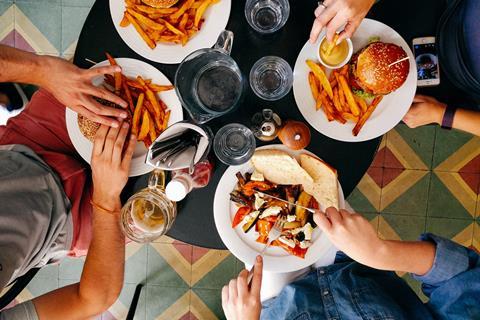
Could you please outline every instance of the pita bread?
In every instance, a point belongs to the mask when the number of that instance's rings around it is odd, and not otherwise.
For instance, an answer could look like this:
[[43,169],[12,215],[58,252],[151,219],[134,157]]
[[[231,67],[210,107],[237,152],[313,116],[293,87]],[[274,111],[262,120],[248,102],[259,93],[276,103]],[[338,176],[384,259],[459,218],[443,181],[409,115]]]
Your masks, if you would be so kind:
[[338,209],[339,205],[337,175],[336,170],[329,166],[324,162],[319,159],[303,153],[300,157],[300,163],[303,169],[313,178],[313,182],[310,183],[306,181],[303,185],[304,190],[315,198],[323,208],[334,207]]
[[259,150],[255,152],[251,160],[254,167],[258,172],[262,173],[265,179],[277,184],[287,185],[308,184],[313,183],[313,179],[299,164],[296,159],[295,159],[283,151],[271,149],[267,149],[263,150]]

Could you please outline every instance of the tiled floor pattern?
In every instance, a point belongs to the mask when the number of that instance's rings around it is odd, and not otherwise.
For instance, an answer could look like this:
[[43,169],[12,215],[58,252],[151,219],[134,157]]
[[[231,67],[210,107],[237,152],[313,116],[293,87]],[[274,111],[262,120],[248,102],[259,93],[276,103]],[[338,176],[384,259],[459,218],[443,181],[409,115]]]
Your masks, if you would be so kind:
[[[457,131],[447,131],[431,126],[412,130],[401,124],[385,136],[375,161],[348,200],[356,210],[365,214],[384,239],[414,240],[423,232],[432,232],[452,239],[457,242],[480,250],[480,139]],[[220,299],[220,288],[242,268],[242,264],[226,251],[206,250],[163,237],[158,242],[147,245],[128,244],[127,251],[125,286],[119,299],[110,310],[97,319],[124,319],[137,283],[145,282],[135,319],[210,319],[223,318]],[[42,1],[0,0],[0,43],[43,54],[50,54],[71,58],[75,49],[76,41],[93,0],[46,0]],[[66,259],[61,265],[45,267],[18,298],[17,302],[35,297],[53,289],[78,281],[83,264],[83,259]],[[420,294],[419,284],[406,275],[402,275],[411,285]]]

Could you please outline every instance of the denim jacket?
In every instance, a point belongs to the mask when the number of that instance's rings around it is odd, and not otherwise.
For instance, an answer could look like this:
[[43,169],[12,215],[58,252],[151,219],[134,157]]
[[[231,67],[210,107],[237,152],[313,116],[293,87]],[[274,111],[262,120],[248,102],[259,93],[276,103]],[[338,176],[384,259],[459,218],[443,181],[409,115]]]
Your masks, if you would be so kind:
[[367,267],[351,260],[343,254],[338,254],[334,264],[327,267],[320,268],[310,273],[305,277],[285,287],[277,297],[264,302],[261,318],[275,320],[286,319],[299,320],[322,319],[336,320],[345,319],[351,320],[360,319],[376,320],[391,319],[419,319],[423,320],[434,319],[480,319],[480,259],[478,254],[449,240],[430,234],[423,234],[421,240],[436,243],[436,252],[433,266],[429,272],[422,276],[413,276],[422,283],[422,290],[429,299],[429,303],[423,303],[405,281],[392,272],[381,271]]

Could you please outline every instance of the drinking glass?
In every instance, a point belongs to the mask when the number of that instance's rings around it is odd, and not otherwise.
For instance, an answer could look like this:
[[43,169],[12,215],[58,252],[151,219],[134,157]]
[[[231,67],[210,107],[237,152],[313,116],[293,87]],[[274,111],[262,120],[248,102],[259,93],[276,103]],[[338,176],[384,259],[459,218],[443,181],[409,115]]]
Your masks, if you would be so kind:
[[175,77],[175,86],[176,92],[183,106],[195,122],[201,124],[232,111],[240,102],[244,86],[244,82],[242,74],[236,62],[230,55],[233,42],[233,32],[224,30],[220,35],[214,48],[209,48],[197,50],[186,57],[182,62],[178,68]]
[[127,203],[123,207],[121,211],[121,226],[122,230],[127,237],[132,240],[139,243],[150,242],[167,233],[171,227],[176,217],[176,207],[175,203],[169,200],[164,193],[165,179],[165,173],[161,170],[154,170],[150,176],[149,180],[148,187],[138,192],[128,199]]
[[245,7],[245,14],[247,21],[252,28],[258,32],[266,34],[275,32],[284,26],[288,19],[290,11],[289,0],[247,0]]
[[293,73],[289,64],[282,58],[274,56],[267,56],[258,60],[251,69],[249,79],[251,88],[257,96],[265,100],[272,101],[278,100],[284,97],[291,90],[293,83]]
[[220,129],[215,136],[214,141],[214,152],[220,161],[228,165],[239,165],[248,161],[252,156],[255,151],[256,146],[254,134],[249,128],[241,124],[234,123],[225,126]]

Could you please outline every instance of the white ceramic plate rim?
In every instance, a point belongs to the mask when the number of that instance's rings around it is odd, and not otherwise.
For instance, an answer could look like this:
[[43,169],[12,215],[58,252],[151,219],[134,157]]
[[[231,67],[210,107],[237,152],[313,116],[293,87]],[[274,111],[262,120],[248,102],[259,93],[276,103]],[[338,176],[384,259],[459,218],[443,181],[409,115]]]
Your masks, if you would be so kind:
[[[235,174],[239,171],[243,173],[253,170],[251,163],[248,162],[238,166],[230,166],[225,172],[220,180],[215,193],[214,202],[214,219],[217,230],[222,240],[228,249],[232,253],[240,260],[246,264],[252,265],[257,255],[263,247],[263,244],[252,242],[248,244],[243,240],[246,238],[254,239],[258,236],[254,231],[244,234],[240,226],[234,229],[231,226],[231,222],[236,211],[236,206],[229,200],[229,194],[234,188],[237,182]],[[264,270],[280,273],[295,271],[309,266],[313,264],[317,261],[331,249],[333,245],[324,233],[319,228],[315,228],[313,235],[313,242],[304,259],[299,258],[289,254],[281,248],[271,247],[267,249],[264,255]],[[297,158],[304,153],[316,156],[307,150],[294,151],[282,145],[269,145],[257,148],[257,150],[268,149],[276,149],[284,151]],[[339,183],[339,190],[340,208],[345,208],[345,201],[343,191]]]
[[[306,59],[318,60],[316,51],[319,45],[307,42],[302,49],[296,61],[294,69],[294,77],[293,90],[296,103],[300,111],[307,122],[319,132],[333,139],[349,142],[359,142],[373,139],[383,135],[397,125],[408,111],[414,97],[417,86],[417,70],[414,56],[409,46],[401,36],[392,28],[380,22],[369,19],[364,19],[352,39],[355,52],[367,45],[370,37],[379,36],[382,41],[396,44],[402,47],[410,58],[410,71],[405,83],[397,90],[385,96],[356,138],[352,133],[354,122],[348,122],[343,125],[335,121],[328,122],[322,110],[315,111],[315,102],[309,88],[308,79],[309,67],[305,64]],[[323,31],[319,38],[323,38]]]
[[[139,75],[146,79],[150,79],[155,83],[163,85],[170,85],[172,84],[166,76],[157,69],[149,64],[139,60],[127,58],[115,58],[116,62],[122,67],[122,71],[126,76],[135,78]],[[66,108],[66,124],[68,133],[71,141],[77,151],[86,162],[90,163],[91,156],[93,145],[88,139],[83,136],[78,126],[78,114],[69,108]],[[154,169],[145,163],[145,159],[148,151],[142,142],[137,142],[130,169],[129,176],[136,176],[146,174]],[[158,93],[158,96],[164,101],[171,111],[170,120],[169,118],[168,126],[183,120],[183,112],[182,107],[175,90],[170,90]],[[91,81],[96,86],[103,82],[103,76],[98,76]],[[108,65],[109,63],[106,59],[92,67],[93,68]]]
[[191,53],[199,49],[212,47],[216,42],[219,35],[226,27],[229,19],[231,8],[231,0],[221,0],[207,9],[204,15],[205,21],[200,31],[193,37],[189,41],[185,46],[178,44],[157,43],[157,47],[152,50],[144,41],[131,24],[127,28],[120,27],[120,21],[122,20],[125,9],[125,0],[109,0],[110,11],[113,22],[118,33],[125,43],[138,54],[150,60],[161,63],[170,64],[175,64],[179,63],[187,56]]

